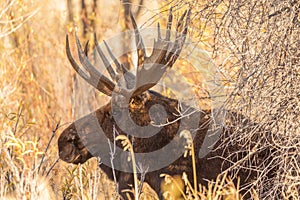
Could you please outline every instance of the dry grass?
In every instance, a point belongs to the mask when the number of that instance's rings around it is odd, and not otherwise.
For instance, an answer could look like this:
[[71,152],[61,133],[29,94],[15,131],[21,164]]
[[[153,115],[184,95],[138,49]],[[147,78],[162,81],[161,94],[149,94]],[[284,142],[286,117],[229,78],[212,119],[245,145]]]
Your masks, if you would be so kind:
[[[0,151],[0,166],[1,170],[0,181],[0,199],[48,199],[45,191],[49,191],[49,199],[59,199],[72,197],[76,199],[105,199],[112,194],[114,184],[110,183],[98,168],[96,161],[88,163],[82,166],[72,166],[61,162],[55,163],[58,157],[56,141],[59,133],[72,119],[72,98],[73,94],[72,87],[73,82],[72,77],[73,73],[65,57],[64,48],[65,35],[68,31],[68,25],[65,21],[66,12],[57,6],[57,2],[49,1],[11,1],[11,5],[6,3],[9,1],[1,1],[0,46],[1,52],[0,73]],[[52,142],[46,152],[46,147],[53,136]]]

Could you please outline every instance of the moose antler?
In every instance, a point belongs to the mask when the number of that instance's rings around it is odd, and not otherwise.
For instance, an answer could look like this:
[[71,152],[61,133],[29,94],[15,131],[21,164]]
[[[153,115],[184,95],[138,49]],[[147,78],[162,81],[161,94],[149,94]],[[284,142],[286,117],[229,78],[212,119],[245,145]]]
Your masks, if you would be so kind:
[[[166,37],[162,38],[159,22],[157,27],[158,36],[154,43],[153,50],[150,56],[147,56],[143,40],[132,13],[130,13],[132,23],[135,30],[135,45],[136,43],[138,57],[136,75],[135,75],[130,72],[118,61],[105,41],[104,42],[106,48],[116,67],[117,71],[116,72],[105,56],[98,43],[96,36],[94,37],[96,49],[108,72],[112,80],[112,81],[98,71],[90,62],[87,55],[88,42],[84,50],[76,34],[76,41],[79,59],[81,64],[88,73],[85,73],[82,69],[76,62],[71,53],[69,43],[68,36],[66,36],[66,53],[69,60],[75,71],[85,80],[91,85],[101,92],[109,96],[111,96],[113,92],[129,97],[133,97],[142,93],[157,84],[168,68],[171,68],[179,56],[185,42],[188,26],[190,19],[190,10],[184,12],[177,23],[176,29],[175,40],[170,42],[171,28],[173,16],[172,13],[172,9],[170,9],[166,33]],[[186,17],[184,27],[182,28],[185,16]]]

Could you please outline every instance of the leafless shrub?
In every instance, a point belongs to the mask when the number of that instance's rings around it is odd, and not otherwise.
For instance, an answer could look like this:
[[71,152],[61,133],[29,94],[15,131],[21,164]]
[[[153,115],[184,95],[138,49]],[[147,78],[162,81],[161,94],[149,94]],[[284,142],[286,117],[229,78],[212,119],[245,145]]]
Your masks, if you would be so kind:
[[[198,2],[195,6],[197,12],[194,18],[199,19],[193,29],[197,36],[199,41],[204,43],[207,49],[213,51],[213,57],[220,68],[227,76],[224,82],[230,90],[230,94],[225,104],[226,109],[234,110],[242,115],[250,117],[251,122],[236,118],[228,117],[232,120],[227,124],[227,128],[234,130],[229,137],[225,137],[221,146],[225,147],[231,144],[239,144],[240,150],[227,159],[232,160],[238,160],[231,168],[236,171],[245,168],[249,168],[259,173],[257,179],[251,186],[256,191],[260,199],[299,199],[300,170],[299,166],[300,136],[300,61],[299,39],[300,31],[300,5],[299,1],[291,0],[280,1],[274,0],[263,0],[241,1],[229,0],[227,1],[214,1]],[[177,5],[187,3],[183,1],[176,1]],[[212,32],[210,36],[204,35],[208,32]],[[259,161],[258,155],[262,156]]]

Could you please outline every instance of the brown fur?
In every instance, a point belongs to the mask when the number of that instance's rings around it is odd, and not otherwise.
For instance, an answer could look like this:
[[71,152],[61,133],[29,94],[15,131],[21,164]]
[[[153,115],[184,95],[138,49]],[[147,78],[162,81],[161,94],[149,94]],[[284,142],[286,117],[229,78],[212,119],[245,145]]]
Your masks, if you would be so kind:
[[[74,123],[63,131],[58,141],[59,153],[60,158],[67,162],[76,164],[85,162],[92,157],[91,153],[84,146],[84,139],[91,138],[87,141],[94,141],[94,144],[89,143],[89,146],[97,145],[97,148],[108,148],[107,141],[98,141],[96,134],[90,134],[79,137],[76,131]],[[174,121],[178,116],[178,101],[163,96],[155,92],[147,91],[146,92],[133,98],[130,104],[129,108],[132,120],[139,125],[144,126],[150,124],[149,108],[156,104],[163,105],[167,113],[168,121]],[[175,137],[179,127],[180,119],[174,123],[164,126],[159,133],[149,138],[140,138],[130,137],[133,144],[134,152],[138,153],[145,152],[151,152],[161,148],[168,144],[171,140],[178,140],[178,148],[183,148],[182,144],[185,143],[184,139]],[[193,177],[192,170],[192,161],[190,156],[185,158],[182,156],[168,166],[156,171],[148,172],[145,177],[145,181],[158,193],[161,199],[160,187],[162,179],[159,175],[163,173],[171,175],[180,175],[184,172],[186,172],[191,182]],[[206,157],[201,159],[197,158],[196,162],[197,168],[197,179],[202,185],[207,185],[207,180],[213,180],[220,174],[222,170],[228,168],[228,163],[224,162],[221,158],[215,157],[223,155],[221,151],[210,152]],[[115,126],[120,134],[125,134],[117,126],[112,116],[111,109],[111,102],[95,111],[98,121],[105,133],[107,138],[113,141],[113,127]],[[210,120],[210,111],[201,111],[189,117],[199,117],[199,129],[195,135],[194,142],[196,157],[199,151],[207,131]],[[116,170],[116,177],[119,184],[119,192],[125,200],[126,196],[121,191],[130,187],[127,185],[133,184],[133,174]],[[113,181],[113,173],[110,167],[101,164],[100,166],[108,176]],[[240,172],[242,184],[246,182],[246,174]],[[98,156],[102,159],[110,159],[108,155],[92,155]],[[86,116],[79,120],[85,121],[88,117]],[[172,152],[163,152],[167,155],[172,155]],[[149,165],[156,160],[148,161]],[[122,163],[122,165],[130,165],[130,163]],[[118,155],[116,155],[116,161],[119,160]],[[120,143],[117,143],[117,146],[122,147]]]

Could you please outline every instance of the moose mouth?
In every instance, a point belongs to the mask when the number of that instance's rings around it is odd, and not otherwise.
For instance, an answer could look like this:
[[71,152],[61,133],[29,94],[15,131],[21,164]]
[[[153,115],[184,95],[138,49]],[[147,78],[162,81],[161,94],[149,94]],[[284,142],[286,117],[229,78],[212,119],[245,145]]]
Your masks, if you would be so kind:
[[67,157],[61,156],[63,152],[61,152],[60,155],[60,159],[68,163],[78,164],[82,164],[86,162],[87,160],[88,159],[84,159],[84,158],[81,154],[74,156],[70,157],[72,156]]
[[88,160],[91,156],[90,152],[85,148],[79,149],[77,149],[73,147],[72,149],[67,151],[67,150],[66,146],[65,148],[60,148],[59,151],[59,158],[64,161],[68,163],[78,164],[82,164]]
[[75,157],[71,162],[71,163],[76,164],[83,164],[85,161],[82,160],[82,155],[79,155]]

